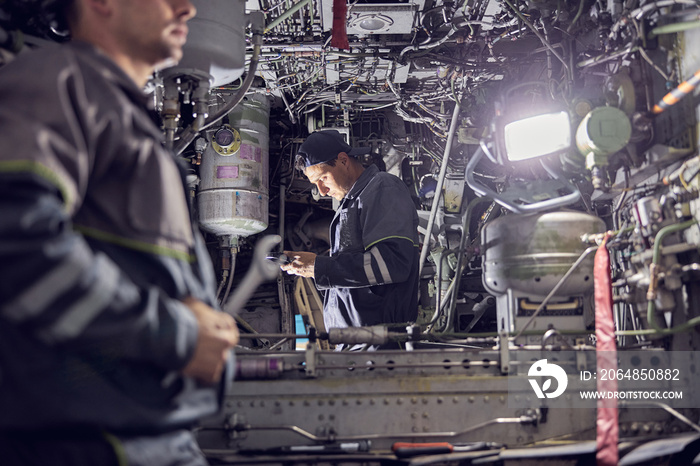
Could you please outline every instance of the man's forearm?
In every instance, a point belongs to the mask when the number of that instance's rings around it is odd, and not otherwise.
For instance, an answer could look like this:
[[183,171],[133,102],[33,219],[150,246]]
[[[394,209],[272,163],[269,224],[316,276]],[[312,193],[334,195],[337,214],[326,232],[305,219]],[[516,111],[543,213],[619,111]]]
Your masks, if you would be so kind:
[[415,250],[412,242],[405,239],[393,238],[376,244],[366,251],[353,253],[343,252],[330,257],[318,257],[316,261],[314,278],[318,287],[324,289],[335,287],[354,288],[400,283],[408,279],[412,267],[418,266],[414,262]]

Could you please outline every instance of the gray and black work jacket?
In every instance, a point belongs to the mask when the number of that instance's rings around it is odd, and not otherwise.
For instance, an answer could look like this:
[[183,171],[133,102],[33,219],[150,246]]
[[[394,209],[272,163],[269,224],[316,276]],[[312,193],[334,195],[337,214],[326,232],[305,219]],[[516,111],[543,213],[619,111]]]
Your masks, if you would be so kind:
[[330,227],[331,255],[316,257],[314,277],[317,288],[326,290],[324,301],[324,322],[326,329],[415,321],[417,314],[417,298],[419,265],[418,234],[418,219],[415,207],[405,183],[395,176],[381,171],[374,165],[364,171],[340,204]]
[[183,175],[171,153],[165,149],[147,97],[115,63],[86,43],[72,43],[23,54],[0,70],[0,300],[0,429],[32,429],[79,425],[129,432],[164,431],[190,425],[203,415],[216,412],[218,402],[215,388],[203,388],[179,374],[194,352],[198,329],[194,315],[179,301],[189,295],[215,306],[214,276],[206,250],[191,221]]

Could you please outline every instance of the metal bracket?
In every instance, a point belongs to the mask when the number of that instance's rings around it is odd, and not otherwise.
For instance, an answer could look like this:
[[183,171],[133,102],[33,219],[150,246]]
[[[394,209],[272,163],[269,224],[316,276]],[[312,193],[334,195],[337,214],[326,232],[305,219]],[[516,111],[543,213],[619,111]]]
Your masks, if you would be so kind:
[[307,345],[305,352],[305,374],[309,377],[316,377],[316,344],[310,341]]
[[500,369],[502,374],[508,374],[510,371],[509,346],[508,334],[504,332],[499,334],[500,360]]

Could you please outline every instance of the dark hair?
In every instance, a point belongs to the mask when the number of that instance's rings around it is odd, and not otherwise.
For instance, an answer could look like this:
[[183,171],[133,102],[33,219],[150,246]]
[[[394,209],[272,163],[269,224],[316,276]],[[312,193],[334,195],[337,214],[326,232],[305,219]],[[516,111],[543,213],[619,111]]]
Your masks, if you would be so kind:
[[[296,157],[295,162],[295,168],[302,172],[304,172],[304,171],[306,167],[305,161],[306,163],[305,157],[300,154],[299,153]],[[332,167],[336,166],[337,158],[336,156],[336,158],[323,163],[327,165]]]

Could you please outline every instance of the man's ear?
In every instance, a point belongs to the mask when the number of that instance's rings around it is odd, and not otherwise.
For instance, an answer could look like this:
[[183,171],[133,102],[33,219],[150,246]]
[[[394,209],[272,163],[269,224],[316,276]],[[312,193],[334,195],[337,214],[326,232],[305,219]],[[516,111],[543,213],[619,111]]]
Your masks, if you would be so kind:
[[349,156],[344,152],[340,152],[338,155],[337,160],[338,158],[338,162],[345,166],[349,165],[348,164]]

